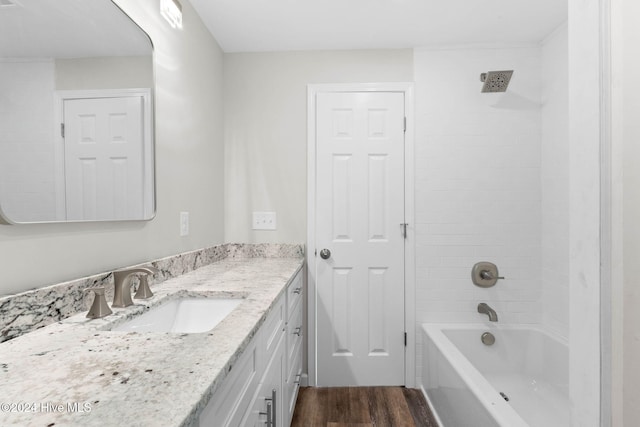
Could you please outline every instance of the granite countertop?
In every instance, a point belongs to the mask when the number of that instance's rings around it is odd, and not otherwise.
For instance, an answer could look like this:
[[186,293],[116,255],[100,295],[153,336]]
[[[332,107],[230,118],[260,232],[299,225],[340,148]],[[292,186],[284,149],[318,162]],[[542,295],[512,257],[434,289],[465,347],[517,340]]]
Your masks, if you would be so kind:
[[[248,258],[244,259],[226,259],[200,268],[152,287],[155,296],[148,300],[134,300],[135,306],[113,310],[114,314],[102,319],[88,320],[83,313],[0,344],[0,425],[37,426],[188,426],[194,424],[209,400],[266,317],[276,299],[283,294],[288,282],[302,266],[302,258]],[[191,334],[117,332],[108,329],[167,300],[182,295],[243,298],[243,302],[210,332]]]

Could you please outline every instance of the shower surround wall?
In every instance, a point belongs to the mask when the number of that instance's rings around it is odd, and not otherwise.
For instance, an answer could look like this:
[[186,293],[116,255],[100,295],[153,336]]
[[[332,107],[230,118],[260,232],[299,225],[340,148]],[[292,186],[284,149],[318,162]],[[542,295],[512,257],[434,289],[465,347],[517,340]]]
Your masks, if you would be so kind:
[[[569,233],[568,48],[566,23],[554,31],[538,46],[515,48],[416,50],[414,58],[416,87],[416,167],[417,322],[483,322],[487,320],[475,310],[478,302],[487,301],[498,313],[500,323],[536,323],[566,338],[569,333]],[[496,262],[506,279],[490,289],[476,288],[470,282],[470,267],[480,260]],[[515,74],[505,94],[482,94],[479,74],[486,70],[515,69]],[[421,360],[420,336],[418,337],[417,362]]]
[[[540,251],[541,213],[540,151],[541,147],[541,53],[538,47],[531,48],[416,50],[414,56],[416,88],[416,226],[417,302],[416,317],[418,322],[480,322],[488,319],[476,311],[478,302],[487,302],[495,309],[502,323],[541,323]],[[470,278],[471,267],[480,260],[497,263],[501,275],[507,277],[492,288],[483,289],[473,285]],[[507,92],[494,94],[481,93],[480,73],[492,70],[516,70]]]

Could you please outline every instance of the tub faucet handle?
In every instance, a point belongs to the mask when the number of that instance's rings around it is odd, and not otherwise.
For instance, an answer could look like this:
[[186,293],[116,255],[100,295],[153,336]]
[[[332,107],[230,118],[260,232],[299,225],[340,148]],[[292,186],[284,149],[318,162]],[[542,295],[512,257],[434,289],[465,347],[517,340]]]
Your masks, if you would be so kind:
[[499,279],[503,279],[505,278],[499,275],[497,266],[493,263],[484,261],[483,262],[479,262],[474,265],[471,272],[471,277],[473,284],[480,287],[485,288],[491,287],[495,285]]
[[490,270],[482,270],[480,273],[480,277],[485,280],[504,279],[504,277],[502,276],[494,276]]

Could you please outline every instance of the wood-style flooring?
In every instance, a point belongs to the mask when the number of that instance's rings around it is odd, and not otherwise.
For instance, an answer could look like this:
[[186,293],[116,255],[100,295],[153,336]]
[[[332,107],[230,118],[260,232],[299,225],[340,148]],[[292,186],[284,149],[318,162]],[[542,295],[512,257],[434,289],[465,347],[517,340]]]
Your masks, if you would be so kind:
[[291,427],[439,427],[436,422],[420,390],[397,387],[354,387],[322,388],[302,387],[299,393],[292,421]]

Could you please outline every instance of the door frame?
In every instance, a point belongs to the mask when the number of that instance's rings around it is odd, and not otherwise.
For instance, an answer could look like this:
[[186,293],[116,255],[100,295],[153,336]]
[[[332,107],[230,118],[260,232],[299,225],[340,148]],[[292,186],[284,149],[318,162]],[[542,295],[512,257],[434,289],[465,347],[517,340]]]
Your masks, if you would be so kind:
[[143,134],[143,161],[145,165],[145,170],[143,180],[144,204],[144,218],[152,219],[155,215],[155,183],[154,132],[152,102],[152,93],[150,88],[127,88],[123,89],[60,90],[54,91],[54,162],[56,198],[56,221],[66,221],[65,172],[65,141],[62,136],[60,126],[64,121],[64,102],[68,100],[106,98],[141,97],[143,106],[142,118]]
[[399,82],[397,83],[357,83],[335,84],[311,84],[307,86],[307,248],[306,252],[307,272],[307,308],[308,364],[309,386],[317,386],[317,349],[316,326],[317,304],[315,240],[316,186],[316,97],[318,93],[359,92],[395,92],[404,94],[406,122],[404,166],[405,220],[408,224],[405,245],[405,262],[404,266],[405,288],[405,310],[404,317],[407,342],[405,349],[405,386],[414,388],[416,383],[415,348],[415,225],[414,193],[414,82]]

